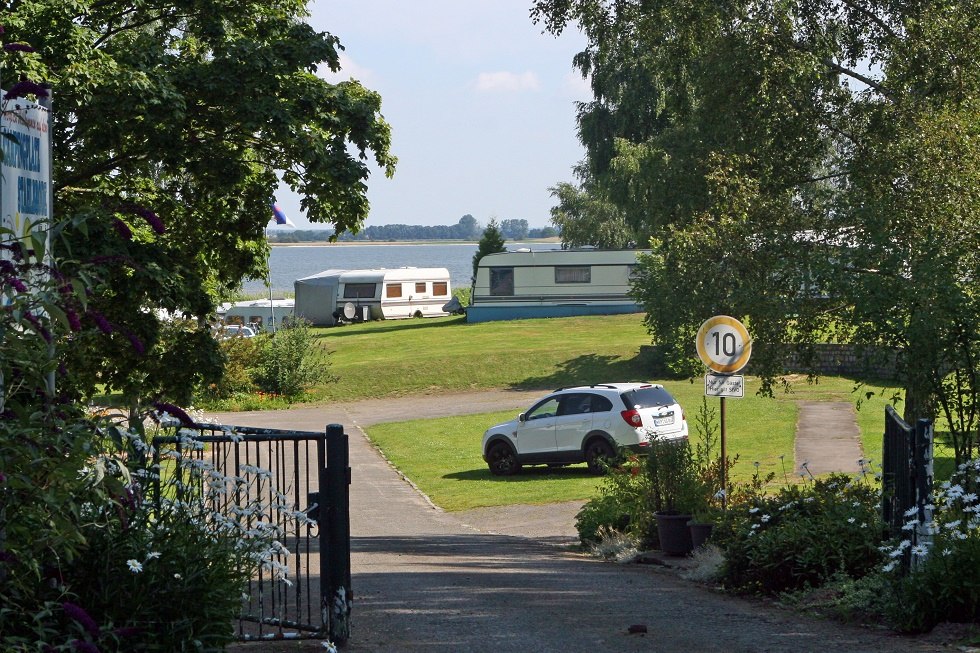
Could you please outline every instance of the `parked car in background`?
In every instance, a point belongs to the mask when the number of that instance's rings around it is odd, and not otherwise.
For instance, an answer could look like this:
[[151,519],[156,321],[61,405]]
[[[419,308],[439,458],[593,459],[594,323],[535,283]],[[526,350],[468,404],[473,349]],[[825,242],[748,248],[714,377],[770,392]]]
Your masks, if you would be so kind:
[[643,383],[609,383],[558,389],[539,400],[513,420],[490,427],[484,434],[482,443],[483,457],[493,475],[510,475],[519,471],[522,466],[539,464],[564,465],[585,462],[593,473],[602,474],[621,449],[641,453],[650,446],[651,438],[688,438],[688,426],[682,408],[662,385]]

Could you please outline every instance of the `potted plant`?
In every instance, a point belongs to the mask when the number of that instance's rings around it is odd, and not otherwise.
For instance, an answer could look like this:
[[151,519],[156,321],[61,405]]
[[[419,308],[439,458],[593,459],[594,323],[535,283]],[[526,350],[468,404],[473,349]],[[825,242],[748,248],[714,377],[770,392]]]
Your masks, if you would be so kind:
[[703,485],[700,481],[695,458],[687,439],[653,438],[647,458],[647,470],[650,483],[650,501],[656,522],[661,551],[670,555],[686,555],[694,549],[688,525],[695,511],[701,508],[704,495]]

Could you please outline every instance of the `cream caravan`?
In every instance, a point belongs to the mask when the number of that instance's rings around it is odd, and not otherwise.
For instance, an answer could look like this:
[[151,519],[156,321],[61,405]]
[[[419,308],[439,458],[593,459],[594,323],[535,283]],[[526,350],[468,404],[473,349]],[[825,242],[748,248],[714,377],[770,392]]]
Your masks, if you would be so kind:
[[442,307],[451,299],[450,275],[446,268],[422,268],[407,267],[394,269],[330,270],[295,281],[296,315],[309,321],[316,326],[331,326],[340,321],[363,321],[373,319],[401,319],[415,317],[435,317],[449,315]]

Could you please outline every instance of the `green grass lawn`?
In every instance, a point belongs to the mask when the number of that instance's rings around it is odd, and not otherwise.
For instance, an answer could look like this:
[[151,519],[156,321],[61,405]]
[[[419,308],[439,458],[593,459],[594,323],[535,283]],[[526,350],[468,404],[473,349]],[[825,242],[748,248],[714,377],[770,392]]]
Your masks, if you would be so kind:
[[[482,459],[480,447],[483,431],[492,424],[511,419],[525,406],[515,406],[513,410],[496,413],[373,425],[367,429],[368,435],[390,460],[439,506],[452,511],[488,506],[528,503],[545,503],[589,498],[594,495],[599,478],[589,475],[584,464],[554,470],[542,467],[527,468],[515,477],[493,477]],[[797,400],[834,401],[855,401],[854,382],[845,378],[827,377],[812,385],[802,379],[790,387],[793,391],[770,398],[755,396],[759,381],[749,376],[744,399],[727,399],[726,420],[726,446],[729,456],[739,458],[732,474],[736,480],[748,480],[756,470],[755,462],[764,476],[771,471],[776,474],[776,483],[795,482],[794,439],[798,411]],[[876,467],[880,462],[885,400],[881,395],[863,401],[857,417],[865,453]],[[685,410],[691,431],[692,443],[697,437],[693,421],[703,399],[703,383],[683,381],[663,381]],[[710,397],[706,405],[717,413],[720,400]]]
[[651,342],[639,314],[491,322],[467,324],[464,316],[362,323],[317,330],[320,340],[330,353],[330,370],[339,380],[317,390],[312,398],[316,400],[348,400],[371,397],[494,388],[545,389],[608,378],[626,379],[643,378],[643,363],[639,355],[640,346]]

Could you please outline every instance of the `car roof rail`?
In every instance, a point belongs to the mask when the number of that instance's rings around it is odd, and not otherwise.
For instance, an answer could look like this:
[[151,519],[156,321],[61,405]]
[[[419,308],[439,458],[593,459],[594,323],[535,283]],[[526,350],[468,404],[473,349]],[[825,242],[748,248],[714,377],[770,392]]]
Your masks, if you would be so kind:
[[552,390],[552,392],[556,392],[573,389],[582,388],[603,388],[616,389],[617,386],[610,384],[592,384],[588,385],[580,385],[561,387]]

